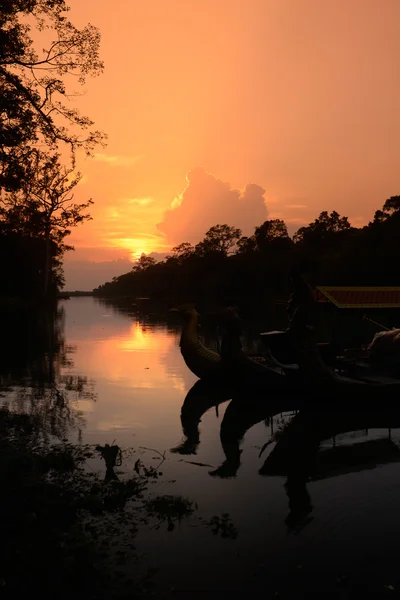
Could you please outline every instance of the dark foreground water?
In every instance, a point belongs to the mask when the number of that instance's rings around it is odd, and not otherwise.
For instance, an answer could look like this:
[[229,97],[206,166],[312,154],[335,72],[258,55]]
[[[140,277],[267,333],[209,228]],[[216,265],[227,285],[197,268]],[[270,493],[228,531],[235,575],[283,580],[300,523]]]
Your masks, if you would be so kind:
[[[183,514],[181,519],[160,519],[140,526],[135,542],[145,564],[157,570],[153,579],[165,595],[178,598],[271,597],[323,597],[396,596],[400,587],[399,559],[400,511],[400,418],[394,397],[392,410],[353,414],[320,414],[317,419],[287,411],[279,399],[251,392],[230,402],[233,392],[201,383],[185,366],[179,350],[180,322],[136,314],[135,307],[119,309],[88,297],[61,301],[55,327],[44,323],[26,325],[3,356],[1,405],[32,414],[45,435],[91,444],[114,443],[127,450],[118,471],[120,478],[132,473],[137,460],[158,469],[160,476],[150,493],[185,497],[191,504],[191,514]],[[103,470],[101,458],[92,461],[91,467]]]

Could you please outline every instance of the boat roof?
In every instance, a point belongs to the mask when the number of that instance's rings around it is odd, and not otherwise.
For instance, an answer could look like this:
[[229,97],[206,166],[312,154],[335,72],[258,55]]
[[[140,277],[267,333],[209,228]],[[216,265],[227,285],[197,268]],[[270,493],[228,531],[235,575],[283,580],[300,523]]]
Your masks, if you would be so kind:
[[317,302],[328,302],[332,303],[339,308],[400,308],[400,286],[385,287],[369,286],[364,287],[356,286],[317,286],[314,292],[314,297]]

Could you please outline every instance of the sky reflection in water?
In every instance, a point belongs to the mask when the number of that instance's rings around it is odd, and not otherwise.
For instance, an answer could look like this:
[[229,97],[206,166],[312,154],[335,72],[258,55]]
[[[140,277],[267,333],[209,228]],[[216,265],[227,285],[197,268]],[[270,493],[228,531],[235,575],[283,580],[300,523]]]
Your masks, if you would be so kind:
[[[227,394],[200,384],[183,363],[179,348],[180,324],[139,318],[133,308],[123,313],[92,298],[74,298],[65,302],[65,338],[71,361],[60,368],[61,379],[82,377],[93,389],[93,393],[74,397],[73,408],[81,412],[81,440],[93,444],[116,443],[123,448],[134,447],[137,451],[121,465],[121,474],[130,473],[137,458],[156,467],[165,451],[162,482],[153,487],[154,493],[182,495],[198,503],[198,514],[205,519],[228,513],[239,533],[235,540],[212,535],[209,529],[197,526],[194,519],[185,520],[173,531],[142,528],[138,536],[138,545],[146,554],[149,565],[162,568],[157,578],[164,584],[181,589],[276,589],[284,580],[295,582],[305,571],[319,582],[323,577],[328,590],[344,574],[351,572],[361,579],[374,569],[381,579],[392,584],[395,572],[393,559],[400,529],[397,513],[400,500],[399,462],[369,469],[349,468],[349,472],[307,483],[296,477],[307,457],[307,436],[292,469],[292,486],[285,487],[286,476],[260,476],[259,470],[274,450],[272,443],[259,458],[260,450],[271,437],[271,427],[268,421],[268,398],[249,395],[246,403],[235,412],[235,405],[227,402]],[[388,431],[375,416],[361,418],[359,427],[349,424],[350,430],[369,427],[368,436],[362,431],[337,435],[337,445],[388,437]],[[245,434],[236,478],[222,478],[209,475],[223,464],[227,454],[238,452],[241,434]],[[304,513],[297,528],[288,529],[289,508],[294,513]],[[184,444],[180,414],[185,400],[185,432],[191,436],[190,443]],[[228,437],[220,442],[220,428],[223,418],[228,425]],[[399,429],[391,429],[392,441],[399,442]],[[278,414],[275,420],[275,429],[286,420]],[[70,433],[70,440],[78,440],[78,427]],[[323,448],[333,447],[330,437],[321,444]],[[392,427],[400,425],[394,415]]]

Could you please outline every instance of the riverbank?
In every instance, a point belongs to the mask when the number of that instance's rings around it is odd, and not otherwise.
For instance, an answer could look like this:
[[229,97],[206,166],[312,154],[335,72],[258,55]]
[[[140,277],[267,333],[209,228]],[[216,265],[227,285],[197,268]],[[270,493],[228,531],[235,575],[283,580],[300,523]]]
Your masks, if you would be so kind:
[[85,462],[97,451],[88,445],[76,446],[67,443],[49,444],[40,440],[31,419],[24,415],[17,415],[0,410],[0,475],[2,483],[1,508],[1,538],[5,553],[0,565],[1,598],[7,599],[30,596],[46,598],[98,600],[147,597],[147,574],[140,571],[134,544],[136,524],[125,511],[128,503],[140,501],[148,479],[140,474],[121,483],[116,473],[112,479],[109,472],[105,479],[85,469]]

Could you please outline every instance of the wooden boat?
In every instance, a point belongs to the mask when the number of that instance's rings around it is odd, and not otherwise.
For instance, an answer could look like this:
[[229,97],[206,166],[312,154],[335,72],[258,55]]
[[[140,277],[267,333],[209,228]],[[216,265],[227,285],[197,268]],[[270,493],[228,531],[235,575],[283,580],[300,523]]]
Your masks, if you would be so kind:
[[[362,380],[375,380],[391,378],[395,381],[400,380],[400,358],[387,356],[379,358],[370,353],[369,348],[361,348],[338,350],[328,343],[320,343],[316,344],[320,356],[323,362],[339,374]],[[265,347],[267,357],[271,364],[279,365],[283,368],[288,368],[286,363],[292,364],[296,362],[296,353],[288,331],[271,331],[260,334]]]
[[221,346],[221,355],[206,347],[201,341],[198,334],[198,319],[199,315],[193,305],[184,305],[170,310],[179,313],[184,320],[184,324],[181,335],[180,344],[181,353],[186,364],[193,373],[200,378],[225,378],[227,382],[235,383],[240,386],[261,386],[264,391],[271,389],[289,393],[293,392],[292,382],[286,375],[278,369],[264,365],[249,357],[243,350],[240,338],[239,318],[234,308],[226,309],[220,313],[219,318],[224,331]]
[[[280,392],[284,396],[295,394],[301,398],[301,406],[318,404],[322,401],[328,405],[333,403],[342,404],[351,401],[352,405],[362,405],[377,401],[392,402],[396,394],[400,395],[400,379],[376,374],[371,372],[356,376],[340,373],[338,368],[334,369],[323,361],[319,345],[315,341],[315,330],[305,322],[301,305],[286,332],[268,332],[260,335],[266,347],[266,356],[270,366],[257,365],[257,369],[250,365],[240,346],[239,331],[235,323],[235,318],[225,320],[226,333],[223,339],[226,350],[221,349],[221,356],[232,379],[236,381],[239,389],[243,392],[246,387],[272,393]],[[271,352],[271,339],[276,340],[277,338],[286,340],[281,345],[294,363],[287,364],[279,361]],[[326,353],[326,347],[322,346]]]
[[193,305],[183,305],[169,310],[172,312],[177,312],[184,319],[184,325],[181,333],[180,342],[180,347],[182,356],[188,368],[199,378],[214,378],[220,376],[222,372],[222,367],[221,356],[217,353],[207,348],[201,341],[198,334],[198,322],[199,314]]
[[[260,335],[265,345],[268,363],[261,364],[247,356],[243,350],[240,338],[241,324],[234,307],[221,311],[220,320],[224,331],[220,354],[205,347],[198,337],[198,314],[193,305],[185,305],[172,310],[178,312],[185,321],[180,340],[181,353],[189,369],[200,378],[213,378],[222,377],[238,386],[241,391],[249,387],[273,393],[279,392],[286,396],[295,393],[303,398],[310,405],[321,402],[322,397],[325,403],[347,404],[350,400],[352,405],[374,403],[378,401],[389,403],[400,399],[400,379],[391,374],[379,372],[358,363],[353,363],[350,370],[348,362],[332,364],[328,357],[329,349],[316,343],[313,323],[314,299],[310,289],[301,277],[293,276],[295,291],[289,304],[289,328],[284,332],[268,332]],[[273,339],[279,339],[283,348],[294,357],[295,362],[290,363],[280,362],[271,351],[271,343]]]
[[[341,404],[350,402],[363,405],[378,402],[395,402],[400,400],[400,378],[369,371],[361,374],[357,373],[341,372],[337,365],[333,367],[323,361],[316,339],[314,323],[315,307],[313,295],[308,285],[300,276],[294,275],[292,279],[295,289],[289,308],[289,327],[285,333],[287,350],[293,353],[298,369],[297,378],[299,387],[309,398],[310,403],[318,402],[323,398],[324,402]],[[271,350],[271,333],[267,332],[260,335],[270,359],[275,360]],[[275,361],[287,373],[294,371],[292,366]]]

